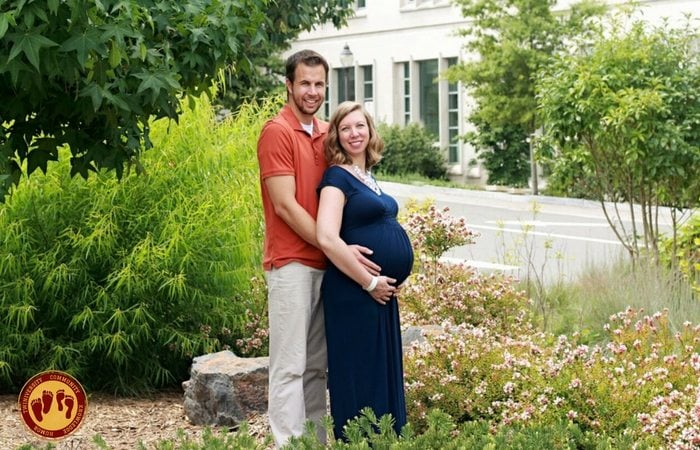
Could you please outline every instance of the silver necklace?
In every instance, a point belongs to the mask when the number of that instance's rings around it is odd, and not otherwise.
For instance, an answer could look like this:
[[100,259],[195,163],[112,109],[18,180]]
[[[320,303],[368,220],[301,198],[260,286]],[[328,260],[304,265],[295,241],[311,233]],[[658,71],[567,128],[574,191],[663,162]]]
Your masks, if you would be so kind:
[[377,183],[371,173],[371,171],[367,171],[360,169],[358,165],[353,164],[352,167],[354,174],[368,187],[378,195],[381,195],[381,191]]

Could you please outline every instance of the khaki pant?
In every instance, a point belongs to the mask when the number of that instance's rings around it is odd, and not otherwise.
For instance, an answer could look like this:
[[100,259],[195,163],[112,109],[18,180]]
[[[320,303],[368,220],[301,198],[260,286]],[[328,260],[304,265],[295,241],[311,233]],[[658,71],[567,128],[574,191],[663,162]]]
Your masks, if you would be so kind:
[[326,415],[326,380],[327,360],[323,308],[320,298],[320,287],[324,271],[308,267],[299,263],[292,263],[267,272],[269,323],[270,328],[268,413],[272,433],[278,448],[284,445],[291,436],[299,436],[303,434],[305,421],[309,419],[316,423],[318,436],[325,443],[325,432],[320,425],[320,419]]

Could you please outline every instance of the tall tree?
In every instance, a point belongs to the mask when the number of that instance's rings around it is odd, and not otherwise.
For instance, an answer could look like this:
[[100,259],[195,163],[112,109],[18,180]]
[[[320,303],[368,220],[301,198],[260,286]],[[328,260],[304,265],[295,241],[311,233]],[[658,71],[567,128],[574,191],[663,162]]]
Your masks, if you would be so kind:
[[[549,156],[556,161],[554,177],[580,183],[585,181],[585,190],[600,201],[609,222],[631,255],[636,258],[649,252],[656,257],[662,232],[659,226],[659,206],[670,206],[674,241],[680,212],[700,206],[700,61],[695,42],[698,30],[690,26],[672,28],[666,23],[655,27],[637,19],[630,24],[625,21],[615,22],[591,45],[586,45],[582,50],[563,57],[551,67],[538,86],[545,138],[556,151]],[[619,212],[624,206],[635,220],[629,223],[620,219]],[[575,180],[559,174],[579,173]]]
[[[352,13],[350,0],[305,0],[296,2],[263,0],[9,0],[0,3],[0,184],[0,201],[14,184],[18,184],[23,172],[28,176],[38,168],[46,172],[48,162],[58,158],[58,147],[70,147],[72,173],[87,177],[90,171],[113,168],[119,178],[131,164],[138,168],[138,154],[149,147],[149,120],[165,117],[177,119],[182,99],[208,91],[216,77],[227,71],[236,79],[259,80],[256,57],[271,54],[284,48],[288,39],[318,23],[331,21],[338,26]],[[255,91],[253,85],[234,86],[239,92]]]
[[266,41],[247,46],[243,52],[249,62],[248,66],[257,68],[255,70],[230,72],[225,75],[225,91],[221,91],[220,103],[233,110],[248,100],[268,95],[281,88],[280,77],[284,76],[284,64],[280,56],[282,52],[290,47],[290,43],[303,31],[309,31],[316,25],[327,22],[338,28],[344,25],[349,15],[354,13],[355,0],[276,0],[270,1],[265,11],[266,25],[265,23]]
[[538,126],[536,116],[535,79],[539,70],[547,64],[553,54],[565,49],[570,38],[585,33],[591,20],[601,15],[605,10],[603,6],[593,1],[577,3],[564,13],[555,14],[552,10],[557,0],[456,0],[465,18],[471,19],[469,26],[460,32],[467,38],[465,48],[477,57],[452,67],[446,74],[450,80],[464,83],[477,105],[470,120],[478,129],[467,137],[479,151],[487,152],[486,164],[490,171],[489,180],[501,184],[525,184],[528,176],[529,138]]

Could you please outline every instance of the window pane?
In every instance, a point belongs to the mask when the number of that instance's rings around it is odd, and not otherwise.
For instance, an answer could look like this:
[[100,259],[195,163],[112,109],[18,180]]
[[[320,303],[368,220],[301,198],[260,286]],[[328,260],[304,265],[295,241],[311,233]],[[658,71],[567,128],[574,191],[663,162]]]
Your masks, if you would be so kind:
[[338,89],[337,93],[338,103],[348,100],[355,100],[355,72],[353,67],[349,68],[345,68],[337,69]]
[[373,101],[373,75],[372,66],[363,66],[363,75],[364,83],[363,95],[364,101]]
[[436,81],[438,74],[438,61],[435,59],[419,62],[419,80],[420,118],[427,130],[437,136],[439,136],[439,104],[438,85]]
[[451,109],[457,109],[458,107],[458,96],[456,95],[449,95],[449,103],[448,108]]
[[458,125],[458,115],[455,113],[449,113],[449,127],[457,127]]

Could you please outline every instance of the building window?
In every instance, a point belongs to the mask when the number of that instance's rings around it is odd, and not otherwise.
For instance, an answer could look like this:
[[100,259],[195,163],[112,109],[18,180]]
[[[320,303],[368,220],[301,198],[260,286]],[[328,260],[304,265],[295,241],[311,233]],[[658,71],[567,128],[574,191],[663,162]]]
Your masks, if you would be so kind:
[[366,1],[364,0],[356,0],[356,9],[366,8]]
[[370,65],[366,66],[362,66],[363,80],[362,79],[363,89],[363,99],[365,103],[373,101],[373,67]]
[[411,96],[410,69],[410,63],[406,62],[403,65],[403,103],[404,125],[408,125],[411,121]]
[[439,87],[437,82],[438,72],[438,59],[418,61],[419,80],[419,118],[426,130],[433,134],[436,138],[439,137]]
[[338,88],[337,93],[338,103],[348,100],[355,100],[355,71],[353,66],[348,68],[344,68],[336,69],[337,81]]
[[[459,133],[459,98],[458,83],[454,82],[450,82],[448,85],[448,110],[448,163],[453,164],[459,163],[459,143],[458,139]],[[448,67],[455,65],[457,62],[457,58],[448,58],[447,63]]]

